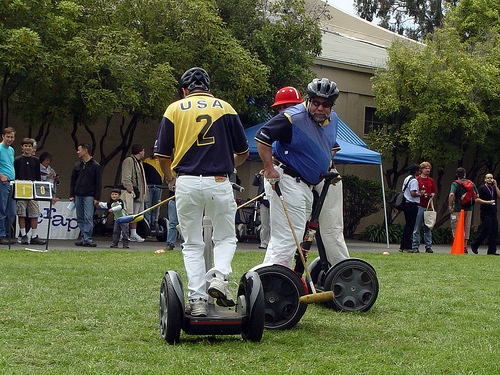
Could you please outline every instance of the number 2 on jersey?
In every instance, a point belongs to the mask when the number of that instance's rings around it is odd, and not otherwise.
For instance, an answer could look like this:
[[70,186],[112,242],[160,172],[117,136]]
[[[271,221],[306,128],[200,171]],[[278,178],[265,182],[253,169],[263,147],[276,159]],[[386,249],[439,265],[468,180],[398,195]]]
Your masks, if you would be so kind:
[[199,146],[209,145],[215,143],[215,141],[214,137],[208,137],[206,136],[209,130],[212,125],[212,118],[208,115],[201,115],[196,118],[196,122],[200,122],[200,123],[204,121],[206,122],[202,129],[198,135],[197,144]]

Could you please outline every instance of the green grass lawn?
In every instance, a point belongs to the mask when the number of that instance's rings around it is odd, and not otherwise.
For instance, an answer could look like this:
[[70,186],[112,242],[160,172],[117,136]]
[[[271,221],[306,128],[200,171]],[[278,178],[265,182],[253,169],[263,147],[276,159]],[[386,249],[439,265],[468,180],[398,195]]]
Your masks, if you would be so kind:
[[[186,284],[181,254],[177,251],[163,254],[113,251],[95,252],[55,251],[44,253],[35,253],[19,250],[0,250],[0,374],[302,374],[498,374],[500,370],[500,292],[499,281],[500,257],[440,254],[395,254],[387,255],[366,253],[350,254],[368,261],[376,270],[380,285],[379,298],[368,313],[345,313],[335,312],[318,305],[309,305],[304,317],[293,329],[285,331],[265,331],[261,343],[242,342],[241,336],[189,336],[182,332],[180,344],[171,346],[161,339],[158,324],[158,306],[160,283],[165,271],[171,269],[178,271]],[[262,261],[263,254],[258,252],[237,252],[233,264],[235,282],[247,270]]]

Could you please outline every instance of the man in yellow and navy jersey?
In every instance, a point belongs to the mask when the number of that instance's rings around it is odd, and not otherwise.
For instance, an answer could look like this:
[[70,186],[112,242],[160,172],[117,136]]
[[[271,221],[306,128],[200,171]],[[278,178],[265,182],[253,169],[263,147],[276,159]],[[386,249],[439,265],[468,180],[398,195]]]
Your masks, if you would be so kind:
[[[182,75],[179,83],[182,99],[173,103],[168,107],[160,124],[155,145],[155,151],[170,188],[175,185],[177,210],[180,228],[185,241],[182,250],[188,281],[188,293],[189,305],[186,311],[193,316],[206,316],[207,293],[217,299],[217,304],[227,307],[234,306],[235,302],[229,289],[227,278],[231,271],[231,263],[236,247],[235,223],[236,205],[228,175],[248,158],[248,142],[238,115],[229,103],[214,97],[210,92],[210,79],[205,70],[196,67],[188,70]],[[202,220],[204,213],[211,218],[213,223],[214,259],[214,267],[206,272],[203,254],[204,246],[202,231]],[[207,280],[210,284],[207,292],[206,287]]]

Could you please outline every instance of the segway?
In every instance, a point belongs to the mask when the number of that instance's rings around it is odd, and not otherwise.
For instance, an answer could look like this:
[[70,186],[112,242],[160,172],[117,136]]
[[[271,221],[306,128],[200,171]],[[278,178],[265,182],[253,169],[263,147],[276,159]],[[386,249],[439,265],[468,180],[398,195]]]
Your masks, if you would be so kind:
[[[344,311],[366,311],[374,304],[378,294],[378,282],[375,271],[368,263],[360,259],[349,258],[331,267],[327,260],[326,253],[321,241],[318,241],[319,258],[315,259],[308,268],[312,280],[316,289],[322,292],[333,291],[333,298],[327,299],[322,303],[331,308]],[[265,328],[270,330],[277,329],[289,329],[296,325],[306,311],[307,305],[304,301],[311,296],[311,288],[307,287],[302,276],[305,269],[298,253],[295,258],[296,263],[293,271],[281,265],[261,265],[253,268],[260,276],[264,288],[265,304]],[[300,245],[302,253],[306,257],[316,236],[318,228],[318,219],[331,181],[338,177],[338,173],[331,172],[323,175],[325,182],[320,195],[316,202],[310,220],[307,225],[304,240]]]
[[[318,247],[319,257],[313,260],[308,267],[309,272],[316,288],[323,291],[333,291],[334,298],[324,302],[325,305],[337,311],[357,311],[366,312],[371,308],[377,299],[379,287],[375,269],[367,262],[361,259],[351,258],[342,260],[336,264],[332,265],[328,262],[325,248],[321,239],[321,232],[318,226],[318,218],[327,194],[331,179],[331,176],[327,176],[322,190],[317,201],[310,221],[307,226],[306,232],[315,232]],[[302,273],[301,265],[298,262],[295,271],[300,274]]]
[[[253,271],[246,272],[240,279],[234,311],[230,308],[223,308],[214,305],[212,298],[209,298],[206,317],[194,317],[185,312],[184,293],[181,277],[174,271],[167,271],[162,280],[160,292],[159,314],[160,332],[163,339],[172,344],[179,342],[181,329],[188,335],[230,335],[241,334],[242,339],[257,342],[261,340],[264,328],[264,293],[259,275]],[[204,230],[205,248],[205,266],[207,270],[211,268],[208,264],[207,259],[212,259],[211,229],[208,235]],[[208,218],[204,218],[203,225],[204,229],[210,226],[207,222]]]

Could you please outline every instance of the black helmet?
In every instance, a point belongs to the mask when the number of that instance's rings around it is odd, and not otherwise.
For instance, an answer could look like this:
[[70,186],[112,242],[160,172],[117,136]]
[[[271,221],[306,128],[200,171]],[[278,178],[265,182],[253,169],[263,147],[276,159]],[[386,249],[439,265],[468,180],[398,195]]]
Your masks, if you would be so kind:
[[307,94],[309,98],[320,97],[331,100],[334,104],[339,95],[339,90],[338,90],[335,82],[331,81],[326,78],[320,79],[316,78],[308,84],[307,89]]
[[203,90],[208,91],[210,86],[210,80],[209,76],[205,70],[201,68],[197,67],[193,67],[185,72],[181,77],[179,83],[179,88],[186,88],[190,92],[195,89],[198,88]]

